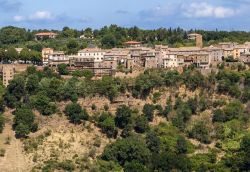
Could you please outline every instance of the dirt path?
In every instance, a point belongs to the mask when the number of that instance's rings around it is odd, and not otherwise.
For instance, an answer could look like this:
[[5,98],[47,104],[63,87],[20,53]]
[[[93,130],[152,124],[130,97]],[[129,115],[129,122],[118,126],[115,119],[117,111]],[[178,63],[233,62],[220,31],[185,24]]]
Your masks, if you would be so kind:
[[[24,154],[21,141],[15,138],[14,134],[15,134],[12,128],[11,122],[7,122],[3,131],[4,132],[0,134],[0,148],[4,148],[6,150],[5,155],[4,157],[0,157],[0,171],[3,172],[25,172],[30,171],[30,166],[27,159]],[[10,143],[11,144],[5,144],[7,136],[11,138]]]

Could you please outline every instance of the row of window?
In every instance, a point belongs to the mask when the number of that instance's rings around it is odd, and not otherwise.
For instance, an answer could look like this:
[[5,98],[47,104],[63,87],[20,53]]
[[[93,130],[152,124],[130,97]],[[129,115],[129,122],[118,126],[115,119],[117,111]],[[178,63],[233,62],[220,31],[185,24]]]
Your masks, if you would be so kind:
[[100,55],[104,55],[104,53],[80,53],[80,56],[88,56],[95,55],[93,56],[98,55],[96,56]]

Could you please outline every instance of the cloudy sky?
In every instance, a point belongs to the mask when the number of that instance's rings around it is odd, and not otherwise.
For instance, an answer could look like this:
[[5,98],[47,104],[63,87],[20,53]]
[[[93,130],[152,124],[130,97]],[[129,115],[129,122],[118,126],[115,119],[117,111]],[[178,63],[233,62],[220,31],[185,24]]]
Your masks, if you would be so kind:
[[204,29],[213,30],[217,29],[230,30],[243,30],[250,31],[250,0],[0,0],[0,27],[4,26],[11,25],[33,29],[43,28],[54,29],[61,29],[62,27],[67,26],[80,29],[88,27],[99,28],[105,25],[115,24],[128,27],[131,26],[138,26],[142,28],[177,27],[181,27],[185,29]]

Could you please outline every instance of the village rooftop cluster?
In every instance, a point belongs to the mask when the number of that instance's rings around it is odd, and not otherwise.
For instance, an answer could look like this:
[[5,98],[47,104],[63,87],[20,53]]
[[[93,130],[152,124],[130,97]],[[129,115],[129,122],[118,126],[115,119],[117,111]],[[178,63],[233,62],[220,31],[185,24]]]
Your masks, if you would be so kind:
[[[230,42],[225,42],[207,47],[203,47],[202,35],[194,33],[188,35],[189,39],[192,39],[196,41],[196,46],[190,47],[171,48],[167,46],[157,45],[153,48],[143,46],[142,42],[132,41],[124,42],[125,48],[102,49],[98,48],[88,48],[78,51],[78,53],[74,55],[65,55],[65,53],[61,51],[55,51],[51,48],[44,48],[42,51],[42,58],[43,64],[52,67],[58,66],[60,64],[67,64],[70,70],[83,69],[90,69],[96,76],[109,75],[114,75],[117,70],[121,68],[131,72],[136,69],[166,68],[177,68],[191,65],[192,64],[198,68],[209,69],[220,63],[227,58],[232,60],[241,61],[247,64],[250,63],[250,42],[246,42],[245,44],[241,44]],[[56,34],[50,34],[44,34],[50,38],[55,38]],[[38,34],[40,39],[42,34]]]
[[[96,47],[81,49],[77,54],[67,55],[62,51],[56,51],[49,47],[42,49],[42,66],[48,66],[55,69],[59,64],[66,64],[69,71],[82,70],[91,70],[95,76],[100,76],[107,75],[114,76],[118,70],[120,72],[132,72],[136,70],[140,70],[157,68],[176,69],[186,67],[192,65],[205,70],[215,67],[220,63],[227,60],[231,62],[238,61],[250,65],[250,42],[245,42],[244,44],[240,44],[232,42],[224,42],[206,47],[203,46],[203,40],[202,35],[196,33],[188,34],[188,38],[195,41],[196,46],[190,47],[186,47],[172,48],[168,46],[160,45],[155,45],[153,48],[144,46],[143,43],[136,41],[132,41],[124,42],[124,48],[103,49]],[[2,68],[4,85],[7,86],[10,80],[13,79],[14,74],[18,69],[14,65],[3,66]],[[42,32],[35,35],[35,40],[48,39],[55,39],[58,34],[51,32]],[[16,47],[16,51],[20,53],[22,49]],[[84,35],[79,38],[85,38]]]

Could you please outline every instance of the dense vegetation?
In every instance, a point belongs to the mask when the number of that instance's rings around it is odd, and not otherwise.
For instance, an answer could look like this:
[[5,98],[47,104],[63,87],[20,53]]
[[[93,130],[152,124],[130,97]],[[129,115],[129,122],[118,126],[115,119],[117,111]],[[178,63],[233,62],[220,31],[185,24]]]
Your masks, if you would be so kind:
[[[81,75],[76,74],[69,79],[64,79],[58,74],[47,68],[42,71],[37,71],[35,67],[29,67],[26,72],[16,75],[5,90],[1,104],[1,112],[6,107],[13,109],[14,121],[13,129],[15,130],[17,137],[28,137],[30,132],[36,132],[40,128],[33,111],[35,110],[45,117],[58,113],[64,113],[73,125],[80,125],[88,121],[99,127],[108,138],[115,139],[112,143],[106,146],[102,154],[98,157],[92,170],[101,171],[118,171],[122,169],[126,172],[155,171],[161,172],[166,171],[245,171],[250,170],[249,162],[250,144],[249,130],[250,104],[250,72],[239,65],[226,66],[222,65],[217,72],[212,72],[206,75],[201,74],[201,72],[193,67],[185,68],[182,73],[174,70],[147,70],[135,78],[124,79],[105,76],[98,80],[91,79],[93,75],[87,71],[78,71]],[[151,103],[145,103],[140,110],[126,105],[119,106],[113,114],[109,111],[109,106],[105,105],[102,110],[94,104],[90,107],[92,111],[88,111],[79,104],[78,99],[98,95],[108,98],[111,103],[115,102],[118,96],[129,96],[142,100],[152,100]],[[76,167],[71,160],[61,162],[53,160],[45,163],[44,170],[53,169],[73,171]],[[162,94],[169,92],[164,107],[159,101]],[[166,123],[154,124],[155,119],[160,117],[164,119]],[[63,109],[57,105],[61,102],[68,102]],[[4,125],[4,120],[0,117],[0,130]],[[60,66],[60,73],[65,75],[64,66]],[[211,148],[203,149],[205,145],[210,145]],[[180,92],[179,88],[183,88],[185,92]],[[199,145],[193,144],[194,139]]]
[[[220,42],[232,41],[236,42],[243,43],[250,40],[250,33],[241,31],[220,31],[190,30],[184,30],[180,28],[172,29],[161,28],[153,30],[144,30],[137,27],[126,28],[115,25],[111,25],[98,29],[92,30],[91,28],[87,28],[83,30],[78,30],[67,27],[65,27],[61,30],[50,30],[59,34],[59,36],[55,39],[48,39],[37,41],[34,40],[34,34],[44,31],[50,31],[48,30],[28,30],[11,26],[0,28],[0,47],[7,49],[12,46],[13,47],[21,47],[33,50],[33,55],[36,51],[40,51],[44,47],[49,47],[53,48],[57,50],[63,50],[70,54],[76,53],[79,49],[84,48],[88,46],[99,46],[105,48],[120,47],[124,46],[123,42],[130,40],[135,40],[140,41],[149,46],[157,44],[167,44],[174,47],[184,46],[185,45],[189,46],[194,44],[194,42],[187,39],[188,33],[196,32],[202,34],[206,45],[209,45]],[[24,51],[22,57],[25,61],[26,57],[27,51]],[[83,34],[85,35],[86,39],[82,39],[78,38]],[[0,58],[2,53],[0,49]]]

